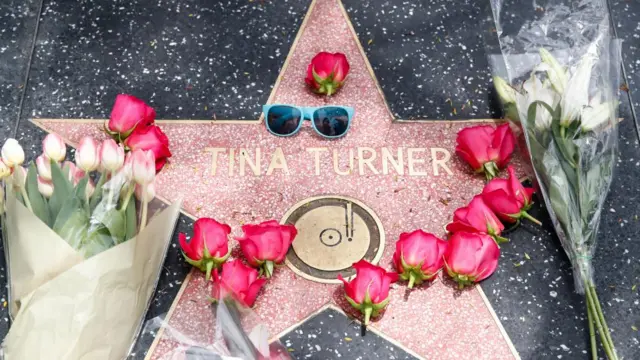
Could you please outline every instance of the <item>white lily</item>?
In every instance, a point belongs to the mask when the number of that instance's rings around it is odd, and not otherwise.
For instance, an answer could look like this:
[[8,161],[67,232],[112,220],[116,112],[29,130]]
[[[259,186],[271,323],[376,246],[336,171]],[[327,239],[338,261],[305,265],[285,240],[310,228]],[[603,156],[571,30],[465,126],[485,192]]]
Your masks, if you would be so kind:
[[589,103],[589,85],[591,76],[591,72],[595,62],[595,56],[591,53],[587,53],[579,62],[576,69],[568,80],[566,88],[561,101],[561,126],[568,127],[573,121],[578,120],[583,110]]
[[494,85],[499,96],[503,104],[516,103],[516,90],[512,87],[502,78],[498,76],[494,76],[493,79]]
[[610,119],[614,117],[615,109],[618,104],[617,100],[605,102],[602,102],[602,97],[600,91],[594,96],[592,97],[587,107],[583,108],[580,121],[581,121],[581,127],[583,131],[592,131],[604,124]]
[[[559,96],[550,86],[549,82],[542,83],[533,73],[530,78],[523,83],[523,94],[516,93],[516,103],[522,118],[526,118],[529,107],[533,102],[538,101],[543,102],[550,106],[554,110],[559,101]],[[536,130],[543,131],[550,127],[552,119],[552,114],[543,106],[538,103],[536,113],[535,124]]]
[[565,70],[551,54],[550,52],[543,48],[539,48],[539,53],[542,60],[542,63],[538,70],[543,70],[543,66],[546,65],[544,69],[547,73],[549,79],[554,88],[558,93],[563,94],[566,88],[568,79]]

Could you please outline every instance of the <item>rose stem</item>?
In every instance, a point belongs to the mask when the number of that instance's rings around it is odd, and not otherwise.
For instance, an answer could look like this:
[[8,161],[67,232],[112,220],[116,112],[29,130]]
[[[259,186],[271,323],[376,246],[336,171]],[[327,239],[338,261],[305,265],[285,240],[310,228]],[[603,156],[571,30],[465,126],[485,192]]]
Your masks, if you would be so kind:
[[539,226],[543,225],[542,224],[541,221],[540,221],[529,214],[525,211],[524,210],[521,214],[524,218],[534,223]]

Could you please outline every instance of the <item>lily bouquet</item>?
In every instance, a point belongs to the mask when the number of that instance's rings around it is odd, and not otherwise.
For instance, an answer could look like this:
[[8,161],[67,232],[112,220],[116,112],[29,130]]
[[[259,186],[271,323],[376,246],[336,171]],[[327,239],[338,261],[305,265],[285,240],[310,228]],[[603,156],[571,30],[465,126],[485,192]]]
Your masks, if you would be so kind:
[[48,134],[43,142],[43,153],[27,168],[22,167],[26,156],[18,141],[9,138],[1,149],[0,177],[5,184],[2,199],[4,241],[9,273],[9,308],[13,323],[2,345],[2,359],[80,359],[84,358],[121,359],[125,357],[139,330],[159,276],[180,210],[179,201],[158,212],[148,222],[150,202],[155,196],[154,185],[157,163],[153,150],[127,148],[110,138],[100,143],[89,137],[83,138],[75,151],[75,163],[66,160],[67,148],[62,138],[55,134]]
[[[593,358],[597,358],[596,329],[608,359],[616,359],[615,348],[596,291],[591,260],[594,253],[602,208],[609,189],[616,160],[617,140],[617,87],[619,76],[619,43],[609,35],[609,21],[605,2],[587,1],[574,9],[563,5],[548,5],[543,16],[524,24],[516,33],[509,33],[501,28],[499,19],[508,13],[508,9],[500,7],[501,2],[492,2],[503,57],[510,82],[500,77],[494,77],[494,83],[510,119],[521,123],[537,180],[559,238],[573,266],[576,291],[585,295]],[[553,56],[547,47],[553,49],[557,56]]]

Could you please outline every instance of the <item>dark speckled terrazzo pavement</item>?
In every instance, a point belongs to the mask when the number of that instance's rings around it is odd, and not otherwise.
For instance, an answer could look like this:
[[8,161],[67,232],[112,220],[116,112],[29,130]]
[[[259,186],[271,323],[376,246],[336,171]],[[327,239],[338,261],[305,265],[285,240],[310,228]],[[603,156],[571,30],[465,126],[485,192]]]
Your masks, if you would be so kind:
[[[308,7],[309,0],[247,1],[105,1],[44,0],[30,74],[17,135],[33,160],[45,134],[26,121],[31,117],[72,118],[102,118],[108,116],[115,93],[128,92],[150,101],[161,119],[255,119],[268,96]],[[394,115],[403,119],[463,119],[497,117],[502,115],[491,93],[491,74],[482,37],[490,30],[490,14],[484,1],[430,1],[344,0],[345,6]],[[510,234],[511,242],[502,246],[501,267],[482,286],[522,359],[586,359],[588,343],[583,300],[574,292],[570,265],[551,228],[545,211],[538,207],[533,213],[546,223],[542,229],[528,223]],[[640,243],[640,191],[636,182],[640,177],[640,148],[631,117],[631,106],[621,98],[620,157],[611,192],[605,206],[594,265],[601,298],[621,358],[640,359]],[[5,138],[10,136],[16,124],[24,78],[36,28],[38,1],[3,0],[0,6],[0,107],[0,130]],[[336,311],[326,310],[282,338],[286,346],[299,350],[309,359],[357,358],[353,349],[377,352],[381,359],[402,359],[410,357],[380,337],[358,338],[358,327]],[[618,35],[623,41],[623,56],[634,106],[640,107],[640,3],[633,0],[611,0],[613,18]],[[148,318],[166,313],[188,269],[174,240]],[[0,311],[0,335],[6,334],[8,323],[7,311]],[[191,219],[180,217],[178,231],[190,231]],[[144,349],[153,339],[146,333],[136,348]],[[0,282],[5,283],[4,256],[0,261]],[[0,288],[0,297],[6,301],[6,287]],[[143,349],[132,358],[144,358]],[[334,332],[336,323],[343,332]]]

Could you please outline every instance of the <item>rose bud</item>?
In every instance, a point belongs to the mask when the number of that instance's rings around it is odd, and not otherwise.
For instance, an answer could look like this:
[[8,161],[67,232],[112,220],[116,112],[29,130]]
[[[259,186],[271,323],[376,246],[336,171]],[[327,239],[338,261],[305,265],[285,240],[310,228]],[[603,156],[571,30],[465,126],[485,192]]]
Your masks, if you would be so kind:
[[206,280],[209,280],[212,269],[217,268],[229,258],[230,252],[228,239],[231,229],[227,224],[222,224],[211,218],[200,218],[194,224],[194,233],[192,238],[188,243],[184,233],[179,233],[179,242],[185,259],[188,263],[206,273]]
[[133,180],[138,184],[142,185],[146,185],[151,183],[154,181],[156,172],[155,167],[155,159],[152,151],[136,150],[132,152],[131,161],[131,171]]
[[402,233],[399,239],[396,243],[396,250],[394,254],[393,259],[396,269],[401,279],[405,281],[409,281],[408,287],[412,288],[414,284],[419,285],[426,280],[430,280],[443,268],[443,255],[447,245],[447,242],[421,230],[416,230],[410,233]]
[[159,127],[153,125],[142,128],[138,128],[125,140],[124,144],[133,151],[136,150],[148,150],[152,151],[155,157],[155,166],[156,172],[159,172],[166,163],[168,158],[172,156],[172,155],[169,149],[169,140]]
[[146,185],[142,185],[136,184],[135,187],[134,193],[137,199],[142,202],[144,201],[149,202],[155,197],[155,186],[153,182],[151,183]]
[[458,134],[456,140],[457,144],[456,149],[456,153],[474,169],[478,173],[484,172],[486,177],[490,180],[498,174],[499,170],[505,167],[509,161],[515,146],[515,138],[508,124],[506,123],[499,126],[495,129],[488,125],[482,125],[464,128]]
[[124,148],[116,143],[113,139],[107,139],[102,142],[100,149],[100,163],[104,171],[109,172],[115,172],[119,170],[122,166],[124,162]]
[[212,298],[221,301],[230,296],[243,305],[251,308],[254,304],[258,294],[267,280],[264,278],[258,278],[259,274],[257,270],[244,264],[238,259],[223,263],[222,268],[221,275],[216,269],[214,274],[212,292]]
[[39,192],[47,199],[51,197],[54,191],[54,187],[52,182],[42,178],[42,177],[38,176],[37,179],[37,184]]
[[341,53],[337,53],[319,52],[312,60],[307,69],[307,76],[304,80],[310,88],[315,92],[321,94],[326,94],[329,96],[336,92],[343,84],[350,69],[349,64],[345,55]]
[[100,163],[100,157],[99,146],[93,138],[86,136],[80,142],[75,154],[75,158],[76,164],[79,168],[86,172],[91,172],[97,169]]
[[150,125],[154,122],[156,114],[155,110],[139,99],[133,96],[125,94],[119,94],[116,98],[108,124],[109,133],[114,134],[119,134],[119,138],[123,140],[133,132],[137,128],[143,128]]
[[525,218],[541,226],[541,222],[533,217],[526,212],[532,207],[532,196],[535,191],[531,188],[525,188],[517,178],[513,167],[508,167],[509,179],[501,179],[497,178],[493,179],[486,184],[483,190],[482,195],[484,201],[487,205],[499,218],[509,223],[513,223]]
[[509,241],[500,235],[504,228],[504,226],[492,210],[487,206],[483,200],[482,195],[476,195],[466,207],[458,208],[454,213],[453,222],[448,224],[446,228],[450,233],[463,232],[474,232],[487,234],[494,238],[497,243]]
[[52,180],[51,169],[51,161],[43,154],[39,156],[38,156],[36,160],[36,165],[38,173],[40,177],[47,181],[51,181]]
[[294,225],[280,225],[276,220],[272,220],[256,225],[249,224],[241,226],[244,234],[243,237],[236,238],[240,245],[242,251],[249,264],[255,267],[261,267],[261,270],[267,278],[272,276],[275,264],[283,263],[290,246],[298,233]]
[[11,174],[11,168],[9,168],[0,158],[0,180],[4,179],[5,178]]
[[24,163],[25,156],[24,152],[18,141],[12,138],[8,138],[2,147],[1,152],[2,160],[8,167],[12,168],[17,165],[22,165],[23,161]]
[[45,156],[50,159],[57,162],[61,162],[65,159],[66,153],[66,145],[63,140],[59,135],[54,133],[49,133],[43,141],[43,151]]
[[461,232],[457,232],[450,237],[448,241],[448,246],[444,256],[445,267],[449,276],[457,282],[460,289],[483,280],[490,276],[496,270],[500,253],[499,248],[493,239],[489,236],[484,234]]
[[389,296],[390,284],[398,280],[398,274],[393,272],[388,272],[384,269],[374,265],[363,259],[358,262],[352,265],[356,271],[356,275],[352,280],[348,282],[339,274],[338,277],[344,284],[347,301],[364,315],[364,324],[368,326],[369,318],[378,316],[380,312],[389,303]]

